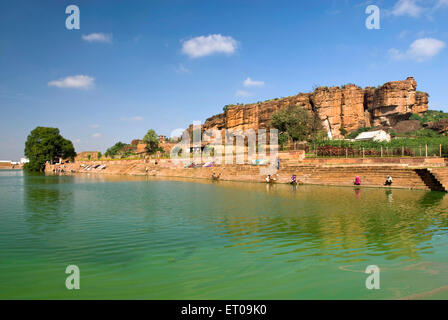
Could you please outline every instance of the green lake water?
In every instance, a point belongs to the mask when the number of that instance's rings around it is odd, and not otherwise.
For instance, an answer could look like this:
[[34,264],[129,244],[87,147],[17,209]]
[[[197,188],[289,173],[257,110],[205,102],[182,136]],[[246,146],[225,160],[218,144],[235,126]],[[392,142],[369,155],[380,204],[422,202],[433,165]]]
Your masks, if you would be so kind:
[[[0,171],[0,299],[90,299],[97,298],[126,299],[391,299],[413,297],[428,299],[448,299],[448,197],[445,193],[407,190],[339,187],[275,185],[184,180],[165,180],[140,177],[88,176],[42,176],[26,175],[20,171]],[[69,291],[65,288],[66,267],[73,264],[80,268],[81,289]],[[368,275],[363,272],[369,264],[380,267],[380,290],[367,290],[365,284]]]

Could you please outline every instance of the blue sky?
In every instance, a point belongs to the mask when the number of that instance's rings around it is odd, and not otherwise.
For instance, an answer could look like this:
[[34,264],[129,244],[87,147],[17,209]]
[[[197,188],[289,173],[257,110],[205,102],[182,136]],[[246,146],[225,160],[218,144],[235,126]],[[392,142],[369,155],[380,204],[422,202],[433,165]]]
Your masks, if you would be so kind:
[[[184,128],[194,121],[203,121],[208,117],[221,112],[224,105],[234,103],[248,103],[310,91],[314,85],[339,85],[355,83],[361,86],[376,86],[388,81],[404,79],[408,76],[415,76],[421,90],[430,93],[430,108],[448,111],[448,0],[330,1],[207,0],[115,1],[111,0],[69,1],[12,1],[0,0],[0,160],[15,160],[22,156],[26,136],[36,126],[58,127],[63,135],[74,142],[76,151],[97,150],[103,151],[118,141],[128,142],[143,135],[152,127],[160,134],[169,135],[175,128]],[[366,8],[371,3],[381,9],[381,30],[370,30],[365,27]],[[65,8],[72,3],[80,8],[80,30],[67,30]]]

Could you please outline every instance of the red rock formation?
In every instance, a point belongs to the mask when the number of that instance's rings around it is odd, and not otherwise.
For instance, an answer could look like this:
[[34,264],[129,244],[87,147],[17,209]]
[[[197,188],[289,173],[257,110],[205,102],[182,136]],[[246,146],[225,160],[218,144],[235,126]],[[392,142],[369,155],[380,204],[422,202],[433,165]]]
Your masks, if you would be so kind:
[[76,158],[75,156],[75,161],[79,161],[88,159],[92,159],[93,160],[98,159],[98,153],[101,153],[98,151],[85,151],[83,152],[77,153]]
[[411,107],[412,113],[416,113],[421,114],[425,113],[428,109],[429,97],[428,93],[419,91],[417,91],[415,97],[416,100],[414,106]]
[[143,141],[139,139],[135,139],[131,141],[130,145],[135,146],[139,144],[143,143]]
[[372,109],[374,122],[373,125],[394,125],[397,119],[402,119],[398,116],[414,113],[421,113],[427,110],[428,95],[425,93],[416,93],[417,84],[414,78],[410,77],[403,81],[394,81],[385,84],[375,91]]
[[[413,113],[423,114],[428,108],[428,93],[416,92],[417,84],[414,78],[410,77],[405,80],[389,82],[378,88],[368,87],[364,89],[352,84],[341,87],[320,87],[310,94],[301,92],[297,95],[280,99],[269,100],[261,103],[228,106],[226,112],[214,116],[206,120],[203,129],[228,129],[229,131],[269,129],[272,114],[281,109],[286,108],[291,105],[302,106],[311,112],[316,113],[323,122],[324,126],[330,131],[333,138],[342,138],[341,129],[351,132],[363,127],[374,126],[392,126],[400,120],[405,120]],[[193,130],[190,125],[189,131]]]
[[368,120],[366,120],[366,115],[364,111],[364,93],[363,89],[354,85],[350,85],[342,88],[342,98],[341,119],[341,123],[344,129],[348,132],[354,131],[361,127],[369,126],[370,122],[370,116],[368,116]]
[[448,131],[448,119],[442,119],[435,122],[429,122],[423,125],[426,127],[435,131],[436,131],[441,134],[446,134]]

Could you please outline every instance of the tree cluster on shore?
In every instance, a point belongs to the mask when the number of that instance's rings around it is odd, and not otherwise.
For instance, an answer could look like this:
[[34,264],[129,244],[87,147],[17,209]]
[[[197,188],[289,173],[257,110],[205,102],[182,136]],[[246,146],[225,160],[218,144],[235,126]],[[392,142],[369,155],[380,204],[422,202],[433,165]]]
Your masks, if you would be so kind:
[[[121,142],[117,142],[113,147],[108,148],[104,154],[104,156],[112,159],[118,157],[123,159],[128,158],[134,156],[138,156],[137,151],[137,144],[128,144]],[[141,141],[142,143],[146,144],[145,150],[147,155],[152,155],[158,152],[164,152],[163,148],[160,147],[160,143],[159,138],[155,130],[151,129],[150,128]]]
[[321,121],[316,115],[312,114],[302,106],[289,106],[288,108],[280,110],[273,114],[271,120],[271,125],[275,128],[279,130],[279,144],[282,146],[291,141],[310,141],[324,137],[326,134],[324,131]]
[[46,127],[36,127],[28,136],[25,145],[24,155],[29,159],[29,163],[25,164],[24,169],[30,171],[41,172],[44,170],[46,161],[56,162],[60,159],[71,159],[73,160],[76,155],[75,149],[71,141],[64,138],[60,133],[59,129]]

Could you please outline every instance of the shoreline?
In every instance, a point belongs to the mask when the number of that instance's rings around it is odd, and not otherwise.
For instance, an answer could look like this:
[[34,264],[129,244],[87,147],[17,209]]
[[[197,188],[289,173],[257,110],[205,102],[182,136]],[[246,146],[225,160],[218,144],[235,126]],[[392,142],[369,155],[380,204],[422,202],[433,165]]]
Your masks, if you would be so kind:
[[64,173],[60,174],[54,173],[46,173],[47,176],[74,176],[91,178],[104,176],[118,178],[131,177],[142,178],[134,181],[143,181],[143,178],[146,178],[145,180],[174,181],[184,181],[200,183],[238,183],[253,184],[269,186],[290,186],[296,188],[303,186],[332,187],[363,189],[405,190],[426,191],[432,191],[425,188],[410,188],[402,186],[366,185],[353,185],[355,184],[348,185],[310,183],[305,183],[294,185],[294,186],[289,183],[283,182],[266,183],[265,181],[255,181],[226,179],[212,180],[211,178],[203,177],[170,176],[135,174],[125,174],[105,173],[101,174],[81,172],[75,173]]
[[[388,189],[407,189],[447,191],[448,187],[448,167],[442,167],[440,162],[424,163],[417,165],[413,163],[399,163],[341,164],[331,163],[333,159],[329,159],[328,163],[322,163],[322,159],[318,159],[320,164],[307,163],[285,164],[280,166],[279,170],[276,170],[276,184],[289,184],[291,175],[296,175],[298,183],[305,185],[369,187]],[[75,175],[82,174],[153,177],[164,178],[185,178],[203,180],[211,180],[212,173],[221,174],[219,181],[248,182],[266,184],[265,179],[266,175],[273,173],[273,168],[268,166],[255,166],[247,164],[235,165],[216,165],[212,167],[184,168],[182,164],[176,164],[166,158],[155,164],[153,159],[149,163],[142,160],[93,161],[86,161],[56,165],[46,164],[45,174],[58,174]],[[385,186],[384,183],[388,175],[393,176],[393,186]],[[361,186],[356,186],[353,182],[356,176],[361,177]]]

